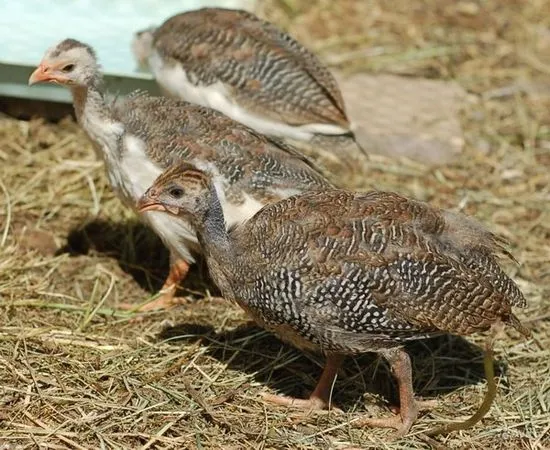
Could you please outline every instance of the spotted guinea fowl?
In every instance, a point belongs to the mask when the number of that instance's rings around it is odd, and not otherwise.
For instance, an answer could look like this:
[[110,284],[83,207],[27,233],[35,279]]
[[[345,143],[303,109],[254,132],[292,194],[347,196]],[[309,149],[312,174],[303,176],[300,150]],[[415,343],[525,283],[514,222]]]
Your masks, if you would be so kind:
[[328,361],[319,382],[308,401],[270,395],[268,399],[280,404],[311,408],[327,408],[332,384],[345,356],[377,351],[387,359],[398,382],[400,398],[400,416],[383,419],[362,419],[362,424],[397,428],[399,436],[406,434],[417,417],[419,406],[413,395],[410,359],[402,347],[405,342],[444,333],[468,334],[489,329],[495,323],[507,323],[522,332],[526,331],[512,312],[512,306],[525,307],[525,299],[516,285],[499,267],[495,253],[503,250],[497,238],[472,219],[388,192],[357,193],[335,189],[301,194],[264,207],[249,220],[226,231],[220,201],[208,175],[190,165],[182,164],[168,169],[143,196],[138,206],[140,211],[163,211],[177,220],[189,220],[194,223],[212,276],[226,298],[237,302],[262,326],[301,349],[325,352]]
[[[267,138],[214,110],[185,102],[137,93],[128,97],[107,101],[102,86],[102,76],[94,51],[87,45],[72,39],[66,39],[46,52],[42,61],[29,79],[29,83],[52,82],[65,85],[71,90],[77,119],[90,138],[98,155],[104,161],[110,183],[119,198],[131,208],[159,174],[175,161],[182,159],[214,172],[216,185],[228,224],[237,223],[248,218],[264,205],[309,189],[325,188],[330,184],[309,165],[308,161],[291,148],[273,139]],[[172,221],[163,214],[151,213],[142,217],[163,240],[171,254],[171,269],[160,297],[142,309],[148,309],[166,306],[172,301],[176,286],[185,276],[194,256],[199,250],[195,234],[189,223]]]
[[246,11],[215,8],[205,8],[175,15],[156,28],[152,28],[136,33],[132,46],[135,57],[142,66],[148,66],[160,86],[168,95],[216,109],[262,133],[290,139],[293,144],[313,155],[321,153],[329,162],[351,157],[361,148],[356,144],[341,93],[333,76],[317,57],[290,36],[273,25]]

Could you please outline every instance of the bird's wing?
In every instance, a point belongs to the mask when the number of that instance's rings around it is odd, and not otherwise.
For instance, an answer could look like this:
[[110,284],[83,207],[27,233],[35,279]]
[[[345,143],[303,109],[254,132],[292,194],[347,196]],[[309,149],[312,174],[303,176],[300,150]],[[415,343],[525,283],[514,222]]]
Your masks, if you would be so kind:
[[[253,252],[254,264],[270,276],[270,261],[276,260],[278,265],[301,276],[301,284],[310,286],[308,292],[295,299],[296,305],[308,305],[323,312],[328,325],[358,332],[370,333],[377,330],[396,333],[441,331],[465,334],[487,328],[498,319],[512,322],[511,305],[521,303],[521,292],[499,267],[491,253],[487,253],[471,239],[465,243],[456,230],[449,229],[445,213],[424,203],[406,199],[396,194],[380,192],[356,193],[335,190],[330,192],[308,193],[265,207],[243,227],[249,236],[258,236]],[[474,261],[480,257],[489,264],[487,269]]]
[[333,76],[317,57],[288,35],[273,25],[243,11],[205,9],[175,16],[167,21],[155,31],[155,47],[166,57],[179,61],[199,82],[207,85],[220,81],[230,89],[230,93],[234,100],[245,108],[277,120],[296,125],[315,123],[335,124],[345,128],[349,127],[342,96]]
[[272,201],[287,196],[280,193],[285,190],[300,192],[307,189],[320,188],[328,189],[332,187],[319,170],[310,160],[276,138],[266,137],[214,110],[186,102],[160,97],[154,97],[141,93],[136,93],[130,96],[119,99],[113,103],[111,109],[115,118],[124,124],[127,132],[143,140],[146,144],[148,153],[152,160],[162,167],[168,167],[174,162],[182,159],[223,175],[234,189],[244,190],[261,202]]

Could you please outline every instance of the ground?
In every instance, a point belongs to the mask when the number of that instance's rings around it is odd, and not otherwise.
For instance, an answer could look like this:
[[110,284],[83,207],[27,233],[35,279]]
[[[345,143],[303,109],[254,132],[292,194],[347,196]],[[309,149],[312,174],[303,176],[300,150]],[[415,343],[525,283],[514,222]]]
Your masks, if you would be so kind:
[[528,340],[509,330],[496,343],[498,397],[485,419],[470,430],[429,439],[423,433],[436,425],[468,417],[479,405],[486,387],[481,362],[482,335],[462,338],[448,336],[412,345],[416,393],[438,401],[436,409],[422,414],[407,438],[390,442],[390,431],[353,427],[353,420],[363,414],[384,417],[395,402],[395,387],[385,364],[373,354],[349,361],[335,385],[334,400],[345,412],[307,414],[262,403],[261,392],[308,395],[320,373],[322,359],[295,351],[249,323],[243,312],[222,300],[204,275],[204,267],[195,268],[181,295],[189,302],[167,312],[140,314],[121,310],[120,303],[142,303],[157,291],[167,270],[167,255],[157,240],[116,201],[83,133],[69,118],[57,124],[0,117],[0,365],[0,448],[282,449],[361,448],[541,449],[550,447],[550,238],[550,1],[542,0],[436,2],[432,0],[372,0],[281,0],[262,3],[262,13],[285,27],[337,69],[427,77],[458,82],[469,94],[461,119],[467,145],[455,163],[430,168],[411,161],[374,156],[363,174],[365,188],[389,189],[473,215],[507,240],[519,264],[502,262],[528,298],[528,307],[517,314],[534,333]]

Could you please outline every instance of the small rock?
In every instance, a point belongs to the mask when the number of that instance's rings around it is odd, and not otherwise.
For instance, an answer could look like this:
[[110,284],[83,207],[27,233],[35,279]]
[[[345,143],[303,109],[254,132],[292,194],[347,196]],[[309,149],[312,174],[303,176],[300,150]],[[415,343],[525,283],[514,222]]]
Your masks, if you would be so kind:
[[467,94],[457,83],[435,80],[398,76],[386,74],[381,75],[358,74],[348,77],[335,73],[343,95],[349,116],[359,143],[369,152],[383,154],[390,156],[403,156],[420,161],[428,165],[436,165],[448,163],[461,153],[464,145],[463,133],[458,114],[467,99]]

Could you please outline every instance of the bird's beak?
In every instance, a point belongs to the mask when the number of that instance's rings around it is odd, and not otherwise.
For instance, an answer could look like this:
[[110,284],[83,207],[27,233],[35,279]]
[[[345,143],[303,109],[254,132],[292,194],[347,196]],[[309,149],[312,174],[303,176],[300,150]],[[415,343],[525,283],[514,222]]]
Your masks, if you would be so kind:
[[177,216],[180,212],[180,208],[177,206],[173,206],[159,201],[156,193],[147,191],[138,201],[137,206],[138,213],[143,213],[149,211],[156,211],[168,213]]
[[28,84],[31,85],[42,82],[52,82],[56,83],[65,84],[69,82],[69,79],[63,74],[58,71],[53,69],[50,65],[42,62],[29,77]]
[[149,211],[156,211],[168,213],[174,216],[178,216],[180,214],[180,210],[178,207],[167,205],[146,199],[147,200],[139,200],[137,207],[139,213],[143,213]]
[[149,199],[149,198],[144,197],[138,201],[137,208],[139,213],[142,213],[148,211],[160,211],[162,212],[167,211],[167,208],[162,204]]

